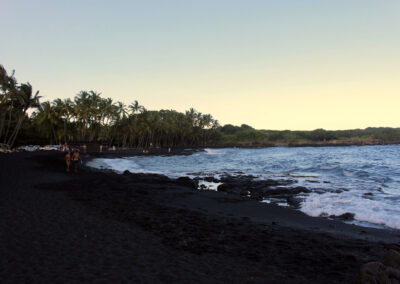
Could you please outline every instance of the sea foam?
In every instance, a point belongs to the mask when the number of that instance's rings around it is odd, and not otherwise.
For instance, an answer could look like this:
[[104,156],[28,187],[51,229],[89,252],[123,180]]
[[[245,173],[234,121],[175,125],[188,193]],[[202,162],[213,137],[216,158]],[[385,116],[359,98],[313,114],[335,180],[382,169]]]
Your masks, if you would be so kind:
[[366,222],[376,224],[393,228],[400,229],[400,210],[397,204],[393,202],[369,199],[363,196],[363,191],[352,190],[352,191],[337,193],[330,193],[332,192],[321,194],[315,193],[311,193],[303,202],[300,210],[308,215],[316,217],[321,216],[339,216],[346,213],[354,213],[354,219],[361,222]]
[[188,176],[192,178],[206,179],[206,177],[213,177],[217,180],[226,175],[251,175],[257,180],[270,179],[284,179],[295,180],[298,186],[304,186],[312,191],[300,197],[304,200],[300,210],[311,216],[332,215],[338,216],[347,213],[354,213],[355,220],[400,229],[400,209],[397,209],[400,199],[400,146],[391,145],[385,146],[352,147],[301,147],[295,148],[281,147],[258,149],[227,148],[221,149],[207,149],[188,156],[140,156],[125,158],[108,159],[102,158],[92,160],[87,165],[102,169],[110,169],[120,173],[126,170],[135,173],[158,173],[173,178]]

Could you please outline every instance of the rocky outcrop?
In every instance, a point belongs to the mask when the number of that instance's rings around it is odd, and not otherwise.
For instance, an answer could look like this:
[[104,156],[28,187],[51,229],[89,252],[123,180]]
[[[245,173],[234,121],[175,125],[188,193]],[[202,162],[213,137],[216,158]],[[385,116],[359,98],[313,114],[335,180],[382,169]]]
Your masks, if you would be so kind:
[[383,264],[380,262],[370,262],[365,264],[361,266],[360,273],[360,283],[364,284],[389,284],[400,283],[400,253],[392,249],[387,252],[385,264]]
[[353,213],[347,212],[343,214],[336,216],[338,215],[330,215],[329,217],[333,219],[336,219],[344,221],[350,221],[354,220],[355,214]]
[[296,182],[295,180],[287,179],[277,179],[257,180],[255,176],[247,175],[231,176],[225,175],[218,181],[223,183],[218,186],[217,190],[220,191],[232,194],[240,195],[242,198],[260,201],[266,199],[271,200],[271,203],[287,203],[290,207],[299,208],[303,199],[297,195],[304,193],[310,193],[310,190],[302,186],[293,186]]
[[198,183],[197,181],[192,179],[188,177],[179,177],[176,181],[178,184],[189,187],[189,188],[196,189],[198,188]]

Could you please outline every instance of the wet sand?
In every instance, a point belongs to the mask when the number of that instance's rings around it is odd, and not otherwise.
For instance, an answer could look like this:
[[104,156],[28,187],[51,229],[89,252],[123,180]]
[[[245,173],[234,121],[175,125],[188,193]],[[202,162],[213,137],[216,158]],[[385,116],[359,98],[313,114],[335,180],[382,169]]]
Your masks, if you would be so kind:
[[[69,283],[77,282],[94,283],[308,283],[353,283],[357,281],[360,265],[370,261],[383,261],[387,250],[391,248],[399,249],[400,231],[370,229],[321,218],[312,218],[295,210],[260,203],[256,201],[243,201],[240,197],[223,192],[203,191],[195,190],[187,180],[176,181],[157,175],[126,174],[122,175],[83,168],[77,174],[64,172],[63,154],[53,152],[0,154],[0,278],[3,283],[31,283],[36,282]],[[116,156],[122,153],[112,153],[101,156]]]

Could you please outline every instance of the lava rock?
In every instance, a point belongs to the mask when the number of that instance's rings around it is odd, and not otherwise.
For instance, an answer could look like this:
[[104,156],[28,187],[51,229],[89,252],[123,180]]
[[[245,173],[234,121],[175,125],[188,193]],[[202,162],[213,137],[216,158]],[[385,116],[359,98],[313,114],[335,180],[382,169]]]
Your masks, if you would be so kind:
[[386,258],[386,262],[387,266],[390,266],[394,268],[400,269],[400,253],[392,249],[391,248],[387,254]]
[[335,215],[331,215],[328,217],[338,219],[345,221],[349,221],[354,220],[354,218],[355,214],[353,213],[348,212],[337,216]]
[[389,278],[386,274],[385,271],[385,267],[382,263],[378,262],[370,262],[363,265],[360,270],[360,282],[363,283],[391,283]]
[[198,187],[198,182],[189,178],[190,177],[180,177],[176,180],[177,184],[189,187],[193,189],[197,189]]
[[224,184],[220,184],[217,188],[218,191],[227,192],[229,187],[227,184],[223,183]]
[[291,206],[292,206],[297,209],[300,208],[300,205],[302,201],[302,199],[291,196],[287,198],[287,203]]

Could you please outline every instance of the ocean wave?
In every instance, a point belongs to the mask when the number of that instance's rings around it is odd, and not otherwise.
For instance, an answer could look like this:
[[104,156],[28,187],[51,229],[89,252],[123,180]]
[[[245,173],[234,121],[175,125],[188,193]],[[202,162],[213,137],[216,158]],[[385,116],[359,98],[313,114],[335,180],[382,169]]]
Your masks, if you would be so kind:
[[390,227],[396,229],[400,229],[400,211],[396,203],[383,202],[380,200],[376,200],[363,198],[363,191],[357,191],[354,190],[340,193],[326,193],[322,194],[312,193],[302,202],[300,210],[308,215],[316,217],[321,216],[338,216],[347,213],[354,213],[354,219],[361,222],[366,222]]
[[[305,200],[304,209],[305,213],[314,216],[318,216],[322,213],[333,215],[349,212],[355,213],[357,220],[379,224],[395,228],[399,227],[400,211],[394,211],[395,215],[390,219],[386,209],[394,207],[392,199],[386,199],[387,196],[400,196],[400,164],[395,161],[400,160],[400,146],[379,146],[366,148],[360,147],[351,147],[345,148],[332,147],[324,149],[318,148],[287,148],[283,147],[260,149],[237,149],[233,148],[215,149],[208,148],[188,156],[147,156],[113,159],[97,158],[87,164],[96,168],[113,170],[120,173],[126,170],[143,173],[159,173],[173,178],[181,176],[201,177],[213,176],[217,179],[225,175],[253,175],[258,179],[279,178],[295,180],[300,185],[320,194],[316,195],[312,194]],[[373,196],[364,194],[374,192]],[[393,148],[397,151],[386,151]],[[377,208],[376,212],[371,208]],[[347,193],[337,193],[343,191]]]
[[131,172],[146,172],[146,170],[142,168],[136,163],[131,159],[127,158],[110,159],[104,158],[98,158],[91,161],[87,164],[90,168],[91,167],[102,169],[109,169],[114,171],[118,173],[122,173],[127,170]]
[[222,149],[215,149],[207,148],[204,150],[206,155],[221,155],[226,153],[227,152]]

